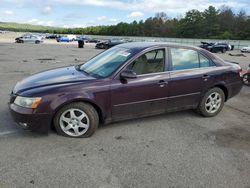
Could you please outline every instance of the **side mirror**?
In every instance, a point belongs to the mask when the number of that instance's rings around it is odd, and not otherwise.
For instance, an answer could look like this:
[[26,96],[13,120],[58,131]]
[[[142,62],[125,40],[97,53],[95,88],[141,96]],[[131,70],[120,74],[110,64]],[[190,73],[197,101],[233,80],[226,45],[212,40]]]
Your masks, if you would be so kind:
[[124,70],[122,73],[121,71],[120,78],[125,79],[129,78],[127,79],[133,79],[137,78],[137,76],[135,72],[131,70]]

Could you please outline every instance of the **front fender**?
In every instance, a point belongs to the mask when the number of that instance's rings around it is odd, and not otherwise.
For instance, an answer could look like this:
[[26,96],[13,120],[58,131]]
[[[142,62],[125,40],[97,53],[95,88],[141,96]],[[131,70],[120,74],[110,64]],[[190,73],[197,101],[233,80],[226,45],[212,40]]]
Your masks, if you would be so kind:
[[93,94],[92,94],[85,92],[83,93],[66,93],[58,95],[58,97],[57,97],[51,102],[50,107],[52,111],[56,111],[59,108],[67,104],[71,103],[75,101],[84,101],[94,103],[94,98]]

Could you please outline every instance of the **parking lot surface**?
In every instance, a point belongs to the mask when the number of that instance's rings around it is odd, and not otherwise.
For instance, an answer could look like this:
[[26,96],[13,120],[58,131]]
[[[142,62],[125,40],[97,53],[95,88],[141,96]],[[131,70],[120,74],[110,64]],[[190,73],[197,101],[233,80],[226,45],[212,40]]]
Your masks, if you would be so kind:
[[[53,130],[46,136],[23,130],[12,121],[8,108],[9,95],[16,82],[34,73],[53,68],[69,65],[75,65],[85,61],[101,51],[94,49],[94,45],[88,44],[82,49],[77,48],[76,44],[59,45],[55,44],[42,44],[38,45],[28,44],[0,43],[0,170],[0,187],[68,187],[100,188],[155,187],[228,187],[237,188],[250,187],[250,87],[244,86],[239,95],[227,102],[220,114],[212,118],[203,118],[191,110],[187,111],[171,113],[163,115],[114,123],[109,125],[101,126],[91,138],[83,139],[76,139],[59,136]],[[246,57],[232,57],[227,54],[217,54],[224,59],[239,62],[242,67],[246,67],[249,63],[250,55],[246,53]]]

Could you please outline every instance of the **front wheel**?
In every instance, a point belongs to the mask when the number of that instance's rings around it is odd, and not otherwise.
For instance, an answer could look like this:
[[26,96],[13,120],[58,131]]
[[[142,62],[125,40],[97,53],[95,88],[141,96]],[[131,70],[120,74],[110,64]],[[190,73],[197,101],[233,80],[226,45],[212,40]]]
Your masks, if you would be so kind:
[[220,51],[223,53],[227,52],[226,51],[226,49],[224,48]]
[[197,109],[198,112],[202,115],[206,117],[212,117],[216,115],[220,112],[224,105],[225,98],[225,94],[224,93],[221,89],[216,87],[217,88],[210,89],[203,97]]
[[90,137],[95,131],[98,126],[99,122],[99,119],[98,114],[93,106],[87,103],[79,102],[77,103],[72,103],[61,108],[56,114],[54,120],[54,125],[57,132],[61,135],[71,137]]

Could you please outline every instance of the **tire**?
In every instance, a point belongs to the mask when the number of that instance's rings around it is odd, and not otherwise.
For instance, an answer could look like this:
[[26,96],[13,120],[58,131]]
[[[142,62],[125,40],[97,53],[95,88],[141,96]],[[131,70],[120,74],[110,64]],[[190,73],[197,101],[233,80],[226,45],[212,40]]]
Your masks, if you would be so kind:
[[217,53],[217,50],[213,48],[211,50],[212,53]]
[[41,42],[39,41],[35,41],[35,44],[39,44]]
[[243,73],[242,80],[244,85],[249,86],[250,86],[250,73],[245,73],[244,75]]
[[225,97],[225,95],[222,89],[216,87],[216,88],[211,89],[208,91],[206,93],[203,97],[197,109],[198,113],[205,117],[212,117],[217,115],[222,109],[224,105]]
[[223,53],[227,52],[226,51],[226,49],[224,48],[220,51]]
[[20,40],[20,43],[24,43],[24,41],[22,40]]
[[55,129],[56,129],[57,133],[63,136],[78,138],[83,138],[90,137],[94,133],[97,128],[99,124],[99,117],[97,112],[93,106],[87,103],[81,102],[75,102],[77,103],[72,103],[65,106],[60,109],[56,114],[53,121]]

